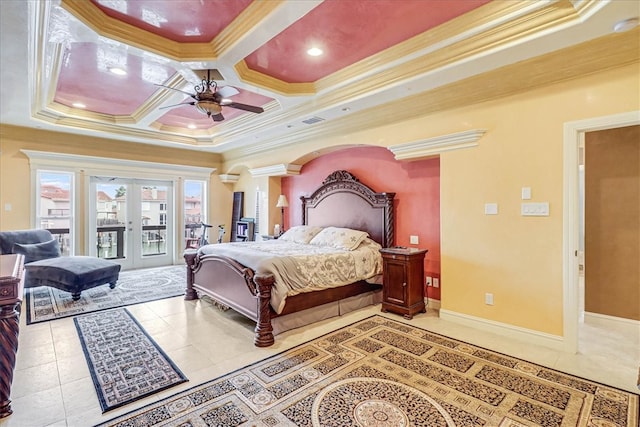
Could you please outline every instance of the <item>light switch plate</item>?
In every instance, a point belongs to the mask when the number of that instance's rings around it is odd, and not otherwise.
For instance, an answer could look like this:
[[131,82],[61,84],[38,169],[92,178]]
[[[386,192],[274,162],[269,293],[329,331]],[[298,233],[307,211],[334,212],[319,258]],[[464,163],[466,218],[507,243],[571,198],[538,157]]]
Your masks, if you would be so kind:
[[529,203],[521,203],[521,216],[549,216],[549,202],[539,202],[535,203],[531,202]]
[[497,215],[498,213],[498,204],[496,203],[485,203],[484,210],[485,215]]
[[410,244],[414,244],[415,245],[419,244],[419,237],[415,235],[411,235],[410,238]]
[[522,187],[521,194],[521,199],[524,200],[530,200],[531,198],[531,187]]

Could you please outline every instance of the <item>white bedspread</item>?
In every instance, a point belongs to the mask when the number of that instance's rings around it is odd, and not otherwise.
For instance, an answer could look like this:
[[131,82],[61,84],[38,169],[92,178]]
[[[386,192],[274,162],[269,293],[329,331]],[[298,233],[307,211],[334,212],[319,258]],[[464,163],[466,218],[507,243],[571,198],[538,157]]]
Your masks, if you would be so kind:
[[259,273],[270,273],[274,275],[275,281],[270,303],[277,313],[281,313],[285,304],[286,297],[306,292],[341,286],[358,281],[372,278],[382,273],[382,260],[379,250],[382,246],[367,238],[357,249],[350,251],[327,247],[276,240],[253,242],[235,242],[209,245],[199,249],[199,253],[222,255],[233,259]]

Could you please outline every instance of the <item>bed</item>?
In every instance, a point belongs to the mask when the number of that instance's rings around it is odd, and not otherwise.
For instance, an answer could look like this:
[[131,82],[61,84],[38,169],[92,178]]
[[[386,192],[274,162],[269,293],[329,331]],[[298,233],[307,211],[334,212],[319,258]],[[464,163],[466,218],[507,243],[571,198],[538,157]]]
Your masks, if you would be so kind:
[[[275,308],[272,303],[278,288],[276,276],[282,278],[281,274],[247,266],[249,262],[241,263],[238,259],[247,261],[246,257],[235,257],[222,250],[227,246],[250,244],[244,243],[209,245],[196,251],[188,250],[184,255],[187,265],[187,277],[186,300],[194,300],[205,294],[221,305],[234,310],[256,322],[254,344],[262,348],[274,344],[274,324],[276,334],[292,327],[298,327],[379,301],[381,286],[379,276],[342,285],[313,291],[298,290],[295,295],[287,296],[284,302]],[[335,228],[365,231],[369,238],[381,247],[393,246],[394,240],[394,212],[393,208],[395,193],[378,193],[362,183],[348,171],[341,170],[331,173],[309,197],[301,196],[303,226],[324,228]],[[259,243],[259,245],[278,244],[277,240]]]

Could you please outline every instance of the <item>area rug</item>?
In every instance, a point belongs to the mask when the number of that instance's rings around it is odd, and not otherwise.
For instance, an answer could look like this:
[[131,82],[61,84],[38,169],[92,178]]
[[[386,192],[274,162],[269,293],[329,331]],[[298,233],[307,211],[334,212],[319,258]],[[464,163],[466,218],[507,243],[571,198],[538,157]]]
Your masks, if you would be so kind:
[[165,389],[187,381],[185,376],[160,348],[126,309],[121,308],[78,316],[73,319],[79,336],[103,413]]
[[78,301],[73,301],[70,293],[49,287],[41,287],[25,289],[26,320],[27,324],[42,322],[81,314],[173,297],[185,294],[186,282],[186,266],[181,266],[162,267],[134,270],[121,272],[115,288],[111,290],[107,284],[83,291]]
[[638,395],[563,373],[376,315],[257,363],[108,421],[100,426],[303,426],[368,426],[389,427],[412,426],[485,426],[489,427],[556,426],[638,426]]

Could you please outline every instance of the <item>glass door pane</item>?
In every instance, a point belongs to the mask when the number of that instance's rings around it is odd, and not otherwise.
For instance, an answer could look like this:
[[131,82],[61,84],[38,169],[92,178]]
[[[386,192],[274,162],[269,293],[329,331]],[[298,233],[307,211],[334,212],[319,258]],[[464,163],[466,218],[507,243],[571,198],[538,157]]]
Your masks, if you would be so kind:
[[141,205],[142,232],[141,241],[141,257],[147,257],[167,254],[167,229],[168,219],[167,199],[168,189],[166,186],[156,185],[150,186],[143,185],[139,186]]
[[91,255],[115,261],[122,265],[123,270],[173,264],[174,255],[173,232],[173,189],[172,182],[117,178],[91,177],[91,199],[95,210],[89,214],[94,217],[90,222],[95,223],[95,229],[90,232],[90,249]]
[[95,256],[102,258],[113,260],[125,260],[127,255],[128,248],[127,235],[127,225],[130,224],[129,218],[129,203],[128,198],[130,194],[130,184],[125,181],[112,179],[105,182],[99,178],[95,184],[96,227],[95,232]]

